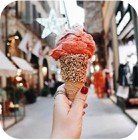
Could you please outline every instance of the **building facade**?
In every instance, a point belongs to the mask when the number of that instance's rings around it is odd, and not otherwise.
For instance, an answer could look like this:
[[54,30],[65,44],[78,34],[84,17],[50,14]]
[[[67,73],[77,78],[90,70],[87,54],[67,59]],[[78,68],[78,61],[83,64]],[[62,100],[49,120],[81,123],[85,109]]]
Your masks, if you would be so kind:
[[[107,49],[108,53],[108,57],[107,68],[109,68],[113,73],[113,79],[115,94],[116,98],[115,101],[123,110],[124,112],[129,106],[133,107],[137,106],[138,102],[137,103],[136,89],[137,85],[136,78],[135,79],[137,73],[135,70],[137,66],[138,54],[138,43],[137,39],[138,35],[138,17],[135,10],[134,9],[131,5],[123,1],[105,1],[103,4],[102,13],[103,11],[103,22],[105,34],[105,38],[106,42],[105,42]],[[120,89],[122,86],[125,90],[127,87],[126,91],[122,90],[120,94]]]

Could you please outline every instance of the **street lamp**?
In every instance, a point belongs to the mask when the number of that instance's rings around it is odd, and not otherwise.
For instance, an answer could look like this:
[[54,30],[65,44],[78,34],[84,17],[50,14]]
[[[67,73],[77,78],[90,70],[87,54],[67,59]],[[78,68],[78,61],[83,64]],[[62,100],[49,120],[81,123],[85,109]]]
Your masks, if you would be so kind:
[[47,67],[42,67],[42,72],[44,77],[46,77],[47,73]]
[[96,65],[95,68],[96,71],[99,71],[100,70],[100,66],[98,65]]
[[93,55],[92,57],[92,61],[93,63],[96,59],[96,55]]
[[13,37],[17,40],[19,39],[19,36],[17,36]]

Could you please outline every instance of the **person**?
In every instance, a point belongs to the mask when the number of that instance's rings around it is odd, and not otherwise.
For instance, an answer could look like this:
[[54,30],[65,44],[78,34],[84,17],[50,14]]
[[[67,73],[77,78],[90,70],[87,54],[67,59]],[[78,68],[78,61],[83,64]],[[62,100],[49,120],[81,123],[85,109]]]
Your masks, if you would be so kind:
[[63,84],[60,86],[59,86],[56,92],[55,97],[54,107],[53,114],[53,122],[51,134],[50,138],[53,139],[68,139],[68,138],[72,139],[76,139],[80,138],[82,130],[82,124],[84,113],[85,115],[84,109],[88,106],[86,102],[88,90],[88,88],[84,86],[77,94],[73,102],[70,101],[66,96],[65,89],[65,85]]
[[107,95],[108,99],[111,95],[111,80],[110,73],[109,72],[105,72],[105,91]]
[[53,79],[49,79],[48,84],[50,90],[51,96],[54,96],[55,92],[55,81]]

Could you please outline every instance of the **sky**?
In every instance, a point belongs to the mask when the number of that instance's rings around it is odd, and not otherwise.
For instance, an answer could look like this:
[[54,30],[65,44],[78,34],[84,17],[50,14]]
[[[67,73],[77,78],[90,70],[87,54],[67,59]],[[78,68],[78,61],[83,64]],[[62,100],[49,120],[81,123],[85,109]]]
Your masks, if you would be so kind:
[[[78,6],[77,5],[76,0],[64,0],[66,8],[67,14],[71,28],[75,23],[78,23],[82,25],[83,25],[84,21],[84,9]],[[64,7],[63,0],[60,1],[61,7],[61,12],[64,13],[65,13],[65,8]]]

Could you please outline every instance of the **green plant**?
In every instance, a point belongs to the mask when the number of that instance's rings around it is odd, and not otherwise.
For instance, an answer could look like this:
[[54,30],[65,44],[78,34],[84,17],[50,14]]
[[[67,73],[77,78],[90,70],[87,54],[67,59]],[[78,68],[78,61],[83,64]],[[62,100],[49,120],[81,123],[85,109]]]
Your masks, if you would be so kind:
[[47,95],[52,93],[50,93],[50,89],[49,88],[46,84],[41,91],[41,96],[49,96]]
[[26,90],[24,94],[26,99],[27,103],[32,103],[36,102],[36,96],[37,98],[35,90],[32,88],[28,89],[27,92]]

